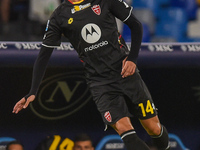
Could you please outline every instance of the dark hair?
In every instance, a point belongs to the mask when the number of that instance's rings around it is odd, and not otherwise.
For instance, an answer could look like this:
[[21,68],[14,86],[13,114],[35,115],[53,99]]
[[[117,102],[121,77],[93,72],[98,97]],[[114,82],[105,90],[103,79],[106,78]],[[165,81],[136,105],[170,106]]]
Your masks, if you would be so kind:
[[92,140],[90,136],[84,133],[82,133],[80,134],[76,136],[75,135],[74,142],[85,141],[91,141],[92,144]]
[[9,146],[13,144],[17,144],[22,146],[23,148],[24,150],[24,148],[23,144],[19,141],[13,141],[9,142],[6,146],[6,150],[8,150]]

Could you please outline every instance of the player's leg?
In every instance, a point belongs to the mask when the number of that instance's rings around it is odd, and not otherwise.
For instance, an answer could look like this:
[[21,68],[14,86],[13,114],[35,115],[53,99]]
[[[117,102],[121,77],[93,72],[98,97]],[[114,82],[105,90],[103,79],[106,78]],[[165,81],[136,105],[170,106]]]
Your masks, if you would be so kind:
[[126,117],[122,118],[115,123],[116,124],[111,125],[121,137],[124,142],[125,146],[126,146],[127,150],[149,150],[149,148],[146,144],[146,143],[141,140],[137,135],[132,125],[129,117]]
[[141,120],[140,118],[140,121],[144,128],[147,132],[152,138],[153,142],[158,149],[161,150],[168,150],[169,148],[169,141],[167,129],[162,125],[161,125],[159,120],[157,115],[156,117],[155,115],[155,117],[147,119]]
[[[165,150],[168,146],[168,135],[167,131],[164,126],[161,125],[159,120],[157,116],[157,111],[155,107],[150,93],[146,85],[142,79],[139,73],[136,72],[133,77],[129,79],[130,81],[125,83],[126,85],[126,91],[127,95],[130,99],[132,104],[127,105],[133,107],[129,110],[132,110],[132,114],[133,114],[139,118],[143,126],[146,130],[149,135],[151,135],[155,145],[160,149],[158,150]],[[129,101],[128,101],[129,103],[131,102]]]
[[94,100],[100,113],[101,113],[102,118],[106,125],[108,125],[112,126],[121,137],[124,142],[124,143],[127,148],[127,150],[149,150],[149,149],[145,143],[138,137],[133,127],[129,118],[131,115],[128,110],[124,97],[122,93],[119,85],[115,83],[112,84],[99,86],[91,88],[91,92]]
[[93,96],[93,98],[97,106],[97,108],[101,114],[102,118],[106,125],[108,125],[112,126],[121,137],[124,142],[124,143],[127,148],[127,150],[149,150],[148,146],[138,137],[133,127],[129,118],[130,117],[132,116],[129,111],[127,106],[122,88],[123,86],[118,82],[114,82],[107,85],[103,85],[90,88],[90,90]]

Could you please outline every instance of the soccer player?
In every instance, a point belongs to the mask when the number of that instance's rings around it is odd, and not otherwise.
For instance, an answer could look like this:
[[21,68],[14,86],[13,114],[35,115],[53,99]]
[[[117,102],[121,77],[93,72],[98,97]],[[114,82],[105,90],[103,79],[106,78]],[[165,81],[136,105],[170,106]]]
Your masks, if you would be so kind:
[[[138,137],[130,120],[131,115],[137,116],[144,128],[151,137],[159,150],[164,150],[168,149],[168,134],[166,129],[160,122],[153,101],[149,92],[139,73],[136,65],[142,39],[142,26],[132,12],[133,8],[128,5],[122,0],[65,0],[54,12],[47,23],[46,32],[44,36],[42,46],[40,52],[34,65],[31,90],[30,93],[17,102],[13,109],[13,113],[17,113],[21,110],[27,108],[30,102],[34,101],[38,89],[46,68],[49,59],[52,53],[53,49],[61,44],[61,36],[62,34],[67,37],[77,52],[84,66],[86,80],[98,109],[101,114],[105,124],[113,127],[123,140],[128,150],[149,150],[148,146]],[[115,16],[116,17],[128,25],[131,31],[131,47],[129,51],[122,37],[118,32]]]

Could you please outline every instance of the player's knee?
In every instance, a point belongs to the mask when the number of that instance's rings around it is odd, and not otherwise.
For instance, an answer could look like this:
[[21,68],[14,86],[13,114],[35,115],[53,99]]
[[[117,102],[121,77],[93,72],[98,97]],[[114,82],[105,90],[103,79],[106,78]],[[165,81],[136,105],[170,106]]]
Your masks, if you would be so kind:
[[154,136],[160,135],[161,131],[161,127],[160,126],[156,126],[150,129],[147,129],[147,131],[149,135],[154,135],[152,136],[156,135]]
[[134,128],[131,128],[131,127],[124,124],[117,123],[119,124],[115,125],[117,124],[112,125],[112,126],[119,134],[120,135],[125,132],[130,130]]
[[118,121],[113,125],[112,126],[118,133],[120,135],[125,132],[130,130],[134,129],[131,123],[129,118],[128,117],[124,117],[126,118],[123,118]]

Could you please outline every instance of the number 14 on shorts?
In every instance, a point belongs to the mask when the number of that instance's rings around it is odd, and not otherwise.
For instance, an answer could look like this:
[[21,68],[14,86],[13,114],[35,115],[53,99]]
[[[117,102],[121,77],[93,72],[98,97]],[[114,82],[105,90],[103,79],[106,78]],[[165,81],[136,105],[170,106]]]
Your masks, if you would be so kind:
[[[155,105],[152,103],[151,105],[150,99],[149,101],[148,99],[146,104],[142,103],[139,103],[138,105],[141,109],[143,117],[146,117],[147,113],[155,114],[154,113]],[[145,107],[146,105],[146,109]]]

